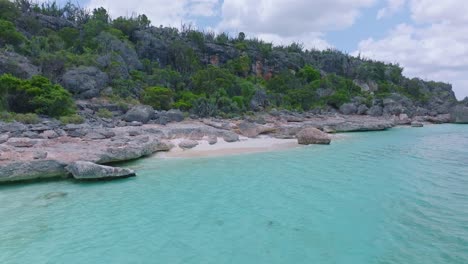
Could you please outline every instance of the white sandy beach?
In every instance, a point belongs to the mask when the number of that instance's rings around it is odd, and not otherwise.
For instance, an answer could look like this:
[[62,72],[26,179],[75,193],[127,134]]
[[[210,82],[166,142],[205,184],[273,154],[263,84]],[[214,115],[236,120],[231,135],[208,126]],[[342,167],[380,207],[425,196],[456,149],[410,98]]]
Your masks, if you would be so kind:
[[[261,137],[254,138],[240,137],[240,141],[230,143],[225,141],[221,138],[218,138],[218,142],[211,146],[206,139],[199,140],[199,145],[191,149],[183,149],[178,146],[178,144],[185,139],[174,139],[170,141],[176,146],[168,152],[160,152],[155,156],[165,158],[180,158],[203,157],[210,157],[241,154],[248,153],[254,153],[274,151],[296,148],[300,148],[305,146],[297,144],[297,139],[280,139],[267,136],[259,136]],[[343,139],[347,136],[340,134],[336,134],[331,136],[335,140]]]

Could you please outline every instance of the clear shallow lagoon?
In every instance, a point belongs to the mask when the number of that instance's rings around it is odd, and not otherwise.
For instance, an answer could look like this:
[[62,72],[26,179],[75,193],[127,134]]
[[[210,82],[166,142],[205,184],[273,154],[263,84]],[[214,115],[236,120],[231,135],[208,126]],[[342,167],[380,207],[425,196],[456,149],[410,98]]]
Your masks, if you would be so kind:
[[139,175],[134,178],[108,182],[90,183],[75,183],[66,181],[0,186],[0,263],[232,263],[422,263],[468,263],[468,126],[441,125],[422,128],[398,128],[384,132],[351,134],[349,138],[335,142],[329,146],[313,146],[278,152],[211,158],[159,160],[152,157],[129,165],[138,168]]

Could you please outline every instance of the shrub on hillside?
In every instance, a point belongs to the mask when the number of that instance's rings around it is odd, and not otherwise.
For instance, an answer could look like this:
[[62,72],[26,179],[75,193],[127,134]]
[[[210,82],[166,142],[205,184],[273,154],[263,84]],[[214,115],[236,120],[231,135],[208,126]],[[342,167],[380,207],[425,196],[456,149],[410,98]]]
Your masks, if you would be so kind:
[[168,88],[161,87],[155,86],[157,87],[147,87],[143,92],[142,97],[141,99],[143,103],[151,106],[155,109],[162,110],[168,110],[171,108],[173,101],[173,96],[174,94],[172,90]]
[[55,117],[66,115],[74,113],[74,103],[70,93],[61,86],[56,84],[52,84],[47,78],[40,76],[35,76],[29,80],[22,80],[8,74],[0,75],[0,93],[2,101],[0,102],[4,110],[20,113],[34,113],[47,115]]

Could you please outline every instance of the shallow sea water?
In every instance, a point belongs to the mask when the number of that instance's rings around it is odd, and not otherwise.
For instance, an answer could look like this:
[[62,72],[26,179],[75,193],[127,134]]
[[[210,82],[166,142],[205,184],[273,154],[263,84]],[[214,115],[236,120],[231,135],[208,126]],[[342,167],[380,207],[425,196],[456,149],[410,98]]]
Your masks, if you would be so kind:
[[329,146],[311,146],[283,151],[211,158],[181,159],[148,158],[128,165],[138,170],[138,177],[106,182],[81,183],[60,181],[0,186],[0,263],[268,263],[462,263],[468,263],[468,125],[439,125],[422,128],[398,128],[383,132],[354,133],[345,139],[336,141]]

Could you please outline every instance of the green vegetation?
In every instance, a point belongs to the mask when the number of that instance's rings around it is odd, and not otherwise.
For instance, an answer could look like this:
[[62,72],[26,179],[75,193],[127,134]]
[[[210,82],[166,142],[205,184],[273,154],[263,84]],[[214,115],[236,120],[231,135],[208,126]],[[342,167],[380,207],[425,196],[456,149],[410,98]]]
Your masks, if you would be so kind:
[[[107,75],[109,80],[96,93],[126,109],[129,105],[143,103],[162,110],[176,108],[202,116],[233,116],[256,111],[255,102],[261,102],[266,107],[304,111],[320,108],[337,108],[357,97],[364,98],[368,105],[376,98],[385,98],[395,93],[406,96],[418,104],[426,104],[431,98],[431,92],[444,84],[406,78],[402,76],[403,67],[348,55],[336,50],[308,50],[300,43],[293,43],[287,46],[275,46],[271,43],[248,37],[242,31],[234,38],[225,33],[204,32],[193,29],[191,25],[183,25],[181,29],[160,27],[153,27],[147,16],[139,15],[112,19],[103,7],[90,10],[81,8],[70,2],[62,6],[52,2],[39,4],[29,0],[14,1],[0,0],[0,52],[14,52],[26,57],[41,70],[42,75],[25,80],[8,75],[0,75],[0,110],[25,114],[30,113],[60,117],[64,123],[82,122],[74,113],[73,101],[70,94],[58,84],[66,72],[78,66],[90,66]],[[375,83],[379,87],[373,92],[363,91],[352,80]],[[112,113],[101,109],[96,115],[106,118],[112,117]]]
[[97,113],[96,113],[98,117],[105,118],[111,118],[113,117],[113,113],[107,109],[103,108],[102,108],[100,109],[99,109]]
[[59,85],[53,84],[46,78],[41,76],[35,76],[29,80],[23,80],[16,78],[9,74],[0,75],[0,81],[1,109],[18,113],[32,113],[43,114],[55,117],[57,117],[74,113],[74,103],[69,92]]
[[58,119],[64,124],[81,124],[85,121],[84,118],[76,114],[71,114],[73,115],[63,116]]

